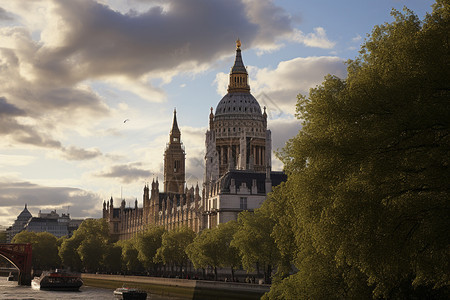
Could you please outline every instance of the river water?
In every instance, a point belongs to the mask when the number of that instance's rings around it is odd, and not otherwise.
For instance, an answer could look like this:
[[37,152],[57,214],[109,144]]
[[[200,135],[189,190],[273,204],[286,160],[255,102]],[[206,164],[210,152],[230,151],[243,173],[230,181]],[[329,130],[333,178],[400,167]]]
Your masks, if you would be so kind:
[[[44,291],[34,287],[28,286],[19,286],[16,281],[7,281],[5,277],[0,277],[0,299],[12,299],[29,300],[40,299],[44,300],[75,299],[94,299],[98,300],[109,299],[114,299],[113,290],[86,286],[82,286],[78,292],[48,291]],[[147,299],[156,299],[161,300],[178,299],[180,298],[168,297],[164,297],[157,295],[149,294]]]

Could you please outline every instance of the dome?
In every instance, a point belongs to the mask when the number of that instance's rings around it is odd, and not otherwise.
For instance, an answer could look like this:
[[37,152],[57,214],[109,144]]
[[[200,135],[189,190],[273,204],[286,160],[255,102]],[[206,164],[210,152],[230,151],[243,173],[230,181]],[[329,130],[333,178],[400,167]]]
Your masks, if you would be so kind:
[[227,93],[220,101],[216,108],[215,114],[216,118],[232,116],[249,118],[254,119],[261,119],[263,118],[260,105],[254,97],[249,93]]
[[23,211],[18,215],[17,219],[20,219],[27,220],[32,217],[31,213],[28,210],[26,204],[25,207]]

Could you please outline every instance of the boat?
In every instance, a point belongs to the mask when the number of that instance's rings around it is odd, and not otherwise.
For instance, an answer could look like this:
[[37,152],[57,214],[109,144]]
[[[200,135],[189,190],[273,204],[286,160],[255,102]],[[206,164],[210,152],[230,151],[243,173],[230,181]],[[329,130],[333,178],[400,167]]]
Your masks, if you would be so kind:
[[68,272],[57,268],[54,272],[43,272],[40,277],[35,277],[32,282],[32,285],[42,290],[47,290],[70,291],[78,291],[83,284],[80,274]]
[[118,288],[114,291],[114,295],[116,299],[122,299],[126,300],[130,299],[137,300],[143,300],[147,299],[147,292],[145,291],[134,288],[124,287]]

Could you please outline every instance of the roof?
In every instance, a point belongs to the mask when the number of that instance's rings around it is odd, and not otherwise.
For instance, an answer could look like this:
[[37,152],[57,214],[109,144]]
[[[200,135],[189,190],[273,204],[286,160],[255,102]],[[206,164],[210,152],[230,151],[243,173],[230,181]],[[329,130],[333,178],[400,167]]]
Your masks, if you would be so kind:
[[[245,170],[231,170],[226,173],[219,179],[221,188],[220,193],[229,193],[230,191],[231,180],[234,179],[236,188],[239,188],[245,181],[247,188],[251,189],[253,184],[253,180],[256,179],[257,190],[258,194],[266,194],[265,185],[266,174],[253,171]],[[272,186],[276,186],[287,180],[287,175],[283,172],[273,172],[269,175],[272,182]]]
[[261,107],[255,97],[249,93],[227,93],[221,100],[218,104],[216,108],[215,114],[216,120],[221,118],[225,118],[228,116],[239,117],[243,118],[263,120],[263,116],[261,111]]
[[32,216],[32,214],[28,211],[27,206],[27,204],[25,204],[25,207],[22,212],[18,215],[17,219],[21,219],[26,220],[30,219]]

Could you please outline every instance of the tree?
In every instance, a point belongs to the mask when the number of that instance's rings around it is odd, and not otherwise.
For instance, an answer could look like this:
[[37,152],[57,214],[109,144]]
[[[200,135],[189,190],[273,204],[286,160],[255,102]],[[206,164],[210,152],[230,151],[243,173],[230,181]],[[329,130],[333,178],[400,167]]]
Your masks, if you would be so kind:
[[82,263],[79,255],[77,249],[81,243],[82,239],[80,237],[76,238],[73,237],[69,238],[64,238],[59,249],[59,253],[58,253],[62,263],[65,267],[75,271],[81,271],[82,267]]
[[124,240],[117,242],[116,244],[122,248],[122,261],[125,269],[129,272],[138,272],[142,271],[143,267],[143,266],[139,259],[138,260],[139,252],[136,247],[136,240],[137,239],[133,238],[132,239]]
[[80,225],[71,238],[64,239],[59,250],[59,255],[62,261],[65,266],[76,270],[80,270],[83,267],[91,271],[95,271],[102,266],[103,256],[106,250],[106,245],[110,242],[109,229],[105,219],[85,219]]
[[162,242],[161,246],[158,250],[155,259],[155,263],[160,261],[166,264],[170,264],[174,266],[179,268],[180,275],[182,275],[182,271],[183,265],[187,262],[188,258],[185,250],[188,245],[194,240],[195,234],[190,228],[186,227],[180,227],[180,228],[164,233],[162,237]]
[[14,236],[12,243],[32,243],[32,265],[35,270],[43,270],[54,269],[60,265],[60,260],[58,255],[57,238],[53,235],[47,232],[41,232],[37,233],[33,232],[23,231]]
[[82,262],[83,268],[89,272],[94,272],[98,271],[100,267],[103,260],[101,259],[106,251],[106,246],[104,242],[101,238],[90,236],[82,241],[77,249],[78,254]]
[[[319,295],[326,283],[336,286],[326,298],[366,297],[370,293],[376,298],[432,298],[448,294],[450,262],[448,258],[450,213],[448,191],[450,144],[449,126],[450,116],[450,5],[448,0],[438,0],[423,22],[410,11],[392,13],[395,20],[391,23],[377,26],[363,46],[359,58],[348,62],[348,79],[327,76],[322,85],[310,90],[309,97],[299,96],[297,107],[298,117],[303,120],[302,129],[296,137],[290,140],[280,154],[289,178],[284,187],[274,191],[274,198],[288,200],[284,202],[297,249],[293,260],[300,272],[273,286],[269,298]],[[289,248],[291,240],[285,244],[280,237],[278,246]],[[298,293],[290,295],[293,285]]]
[[105,270],[109,272],[116,273],[120,272],[122,268],[122,249],[119,245],[115,244],[107,244],[105,247],[105,252],[104,252],[102,264]]
[[150,226],[146,231],[141,234],[137,236],[136,243],[136,248],[138,251],[138,258],[145,267],[148,268],[155,266],[154,259],[156,255],[157,251],[161,246],[162,242],[162,237],[166,230],[161,226]]
[[217,280],[217,268],[222,265],[222,258],[221,252],[223,249],[220,244],[217,233],[217,227],[212,229],[205,229],[198,235],[194,238],[193,242],[186,247],[186,252],[189,258],[193,264],[195,268],[206,268],[210,265],[214,270],[215,280]]
[[217,240],[220,242],[218,250],[220,251],[221,257],[220,255],[221,267],[230,267],[231,271],[232,281],[235,281],[234,271],[241,263],[241,258],[239,253],[239,249],[232,245],[233,236],[239,229],[237,221],[230,221],[226,223],[219,224],[217,228]]
[[263,206],[253,212],[245,211],[238,214],[238,229],[231,242],[231,246],[237,248],[242,259],[242,266],[248,271],[254,270],[255,266],[262,266],[264,271],[264,278],[266,283],[270,283],[273,266],[279,262],[280,254],[274,239],[271,235],[275,224],[274,220],[270,218],[270,213],[264,204]]

